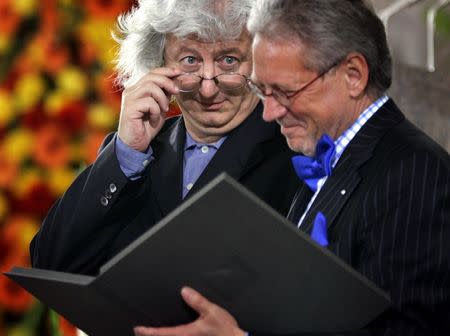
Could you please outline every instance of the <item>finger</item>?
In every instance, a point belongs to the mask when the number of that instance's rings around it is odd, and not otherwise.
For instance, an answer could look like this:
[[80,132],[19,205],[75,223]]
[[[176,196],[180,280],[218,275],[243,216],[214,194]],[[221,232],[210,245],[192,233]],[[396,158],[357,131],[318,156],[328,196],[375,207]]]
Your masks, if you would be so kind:
[[154,83],[166,91],[170,94],[176,94],[180,92],[172,79],[182,73],[179,69],[173,68],[163,68],[158,68],[153,70],[145,75],[134,85],[129,88],[133,90],[137,88],[135,87],[140,87],[148,85],[148,83]]
[[182,72],[179,68],[175,67],[159,67],[161,68],[156,68],[151,71],[150,73],[166,76],[170,78],[171,78],[178,75],[182,73]]
[[195,321],[194,323],[186,324],[173,327],[164,327],[158,328],[139,326],[135,327],[134,330],[135,335],[142,336],[184,336],[190,334],[199,334],[194,325]]
[[181,294],[185,302],[192,308],[197,311],[200,315],[204,315],[208,312],[215,308],[216,305],[211,302],[208,300],[198,292],[193,289],[189,287],[183,287],[181,291]]
[[152,81],[142,82],[140,86],[126,91],[124,93],[124,102],[131,102],[138,99],[146,97],[151,97],[155,99],[162,108],[164,110],[168,110],[169,106],[169,102],[170,102],[168,93],[156,83]]
[[[148,118],[152,119],[156,119],[160,117],[165,115],[165,112],[161,107],[153,98],[149,97],[145,97],[134,102],[134,105],[128,108],[133,109],[139,113],[147,115]],[[140,114],[139,118],[143,117]]]

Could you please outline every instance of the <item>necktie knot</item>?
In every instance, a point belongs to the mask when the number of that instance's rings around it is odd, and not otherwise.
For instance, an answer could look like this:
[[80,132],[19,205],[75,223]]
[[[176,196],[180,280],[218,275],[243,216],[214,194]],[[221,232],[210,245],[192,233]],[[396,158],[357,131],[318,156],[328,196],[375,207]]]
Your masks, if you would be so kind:
[[316,146],[316,152],[314,157],[310,157],[302,155],[297,155],[292,158],[292,162],[295,170],[299,178],[305,182],[313,192],[317,192],[317,184],[320,179],[326,176],[330,176],[332,170],[331,161],[335,152],[335,145],[332,139],[328,135],[324,134],[319,140]]

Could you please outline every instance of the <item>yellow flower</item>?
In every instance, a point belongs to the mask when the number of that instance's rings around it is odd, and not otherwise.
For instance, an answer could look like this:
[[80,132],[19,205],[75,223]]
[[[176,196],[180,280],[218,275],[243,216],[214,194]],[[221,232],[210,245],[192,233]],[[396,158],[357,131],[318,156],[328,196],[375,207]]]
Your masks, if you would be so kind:
[[14,118],[14,111],[13,107],[12,98],[10,94],[5,91],[0,90],[0,112],[1,110],[0,117],[0,126],[4,126],[8,125],[10,121]]
[[16,162],[20,162],[27,158],[31,151],[33,144],[34,140],[33,134],[29,131],[25,129],[18,128],[9,132],[6,136],[3,146],[4,153],[7,157]]
[[17,105],[18,109],[23,112],[37,104],[43,95],[46,89],[46,83],[40,75],[36,73],[30,73],[26,74],[19,78],[15,88],[15,98]]
[[73,99],[80,99],[84,97],[87,91],[88,87],[88,80],[85,74],[77,67],[72,66],[64,69],[59,73],[56,80],[59,90],[65,95]]
[[96,128],[105,129],[112,129],[116,122],[116,116],[112,108],[104,104],[95,104],[89,109],[88,116],[88,121],[90,125]]
[[29,245],[34,236],[37,232],[39,227],[39,225],[37,221],[29,217],[24,217],[20,220],[22,221],[20,227],[20,235],[18,235],[18,239],[19,247],[24,250],[28,250]]
[[0,223],[6,217],[8,210],[8,202],[6,198],[3,193],[0,192]]
[[38,3],[37,0],[15,0],[10,2],[15,11],[23,16],[29,16],[35,13],[36,12]]
[[49,113],[47,114],[54,115],[66,104],[69,99],[69,98],[66,93],[65,93],[61,90],[55,90],[48,95],[45,101],[45,111]]
[[73,170],[65,168],[58,168],[54,169],[48,170],[47,183],[54,194],[59,196],[63,194],[67,189],[76,177],[76,173]]
[[42,180],[42,175],[40,171],[39,171],[35,168],[28,168],[30,169],[23,170],[21,175],[17,178],[12,189],[15,195],[19,198],[24,196],[30,189],[30,188],[41,180]]
[[8,329],[7,331],[7,335],[12,336],[28,336],[32,334],[34,332],[24,325],[19,325]]
[[95,19],[89,19],[80,25],[79,32],[83,40],[86,40],[97,48],[98,57],[104,67],[109,70],[113,69],[115,56],[117,52],[118,48],[117,44],[111,36],[111,32],[114,27],[115,23],[114,21]]
[[3,34],[0,34],[0,53],[2,54],[6,52],[9,49],[11,41],[9,37]]

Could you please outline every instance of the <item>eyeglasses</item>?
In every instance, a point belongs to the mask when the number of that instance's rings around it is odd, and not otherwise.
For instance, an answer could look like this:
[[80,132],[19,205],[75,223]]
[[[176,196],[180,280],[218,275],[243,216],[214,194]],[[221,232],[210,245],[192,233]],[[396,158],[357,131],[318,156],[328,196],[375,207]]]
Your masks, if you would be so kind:
[[251,91],[262,100],[265,100],[267,97],[272,96],[283,106],[288,107],[293,103],[296,97],[303,91],[304,91],[319,79],[326,75],[329,71],[339,64],[341,62],[335,62],[328,68],[324,71],[320,73],[306,84],[299,89],[292,92],[286,93],[279,89],[275,88],[271,89],[271,94],[265,94],[266,89],[259,86],[253,82],[249,79],[247,79],[247,83]]
[[230,92],[238,90],[242,88],[247,85],[248,79],[245,75],[240,74],[236,73],[223,73],[215,76],[211,78],[207,78],[194,73],[183,73],[173,78],[180,92],[188,93],[197,91],[200,87],[203,80],[213,80],[219,89],[226,92]]

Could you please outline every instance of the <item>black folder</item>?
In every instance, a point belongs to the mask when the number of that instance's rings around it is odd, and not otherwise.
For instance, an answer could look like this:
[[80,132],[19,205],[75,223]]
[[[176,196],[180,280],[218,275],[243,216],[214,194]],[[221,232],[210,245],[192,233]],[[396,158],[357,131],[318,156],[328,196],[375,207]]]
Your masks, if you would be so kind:
[[248,331],[275,334],[329,332],[341,332],[362,328],[384,311],[390,304],[389,296],[326,249],[320,246],[257,197],[227,175],[222,174],[189,199],[104,265],[96,277],[44,270],[15,267],[5,274],[46,304],[91,336],[122,336],[133,335],[132,328],[137,325],[160,326],[171,326],[193,321],[197,315],[181,300],[180,289],[186,285],[197,290],[210,300],[228,310],[237,320],[241,328]]

